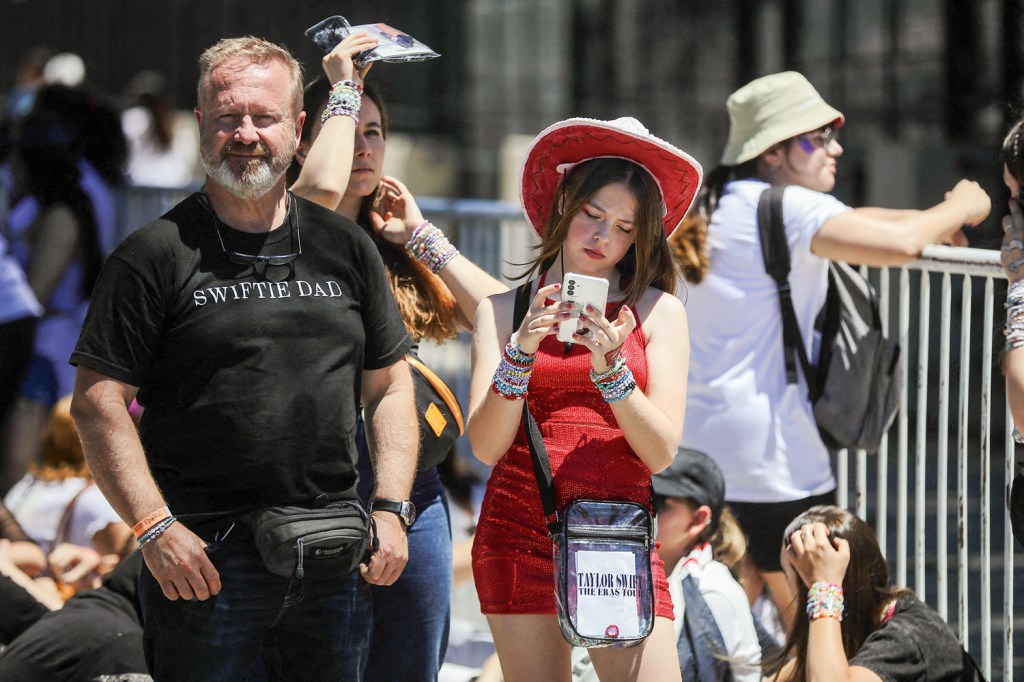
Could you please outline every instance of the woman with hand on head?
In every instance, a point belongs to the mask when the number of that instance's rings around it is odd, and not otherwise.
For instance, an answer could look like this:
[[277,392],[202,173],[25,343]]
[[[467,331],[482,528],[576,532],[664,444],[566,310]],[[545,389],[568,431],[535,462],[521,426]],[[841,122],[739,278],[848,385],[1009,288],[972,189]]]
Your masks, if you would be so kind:
[[796,383],[787,383],[779,297],[775,282],[765,271],[756,216],[760,195],[771,186],[786,186],[782,202],[785,234],[790,252],[789,282],[802,342],[813,365],[814,320],[825,302],[829,260],[874,266],[894,265],[914,259],[928,244],[959,239],[961,226],[979,224],[988,214],[991,201],[976,182],[961,180],[940,203],[924,211],[849,207],[831,196],[843,148],[835,137],[846,118],[827,103],[800,73],[783,72],[756,79],[730,95],[727,103],[730,119],[729,139],[719,167],[710,173],[690,219],[673,242],[689,284],[685,300],[693,338],[683,446],[706,452],[716,460],[726,477],[729,504],[750,540],[750,562],[741,572],[752,604],[766,587],[785,624],[792,619],[791,596],[779,566],[776,539],[792,516],[816,504],[834,503],[835,484],[829,452],[818,431],[801,371]]
[[977,679],[975,666],[941,616],[916,599],[910,589],[891,587],[888,567],[870,527],[861,518],[835,506],[815,506],[795,518],[785,530],[780,559],[787,580],[800,605],[802,595],[806,595],[806,617],[796,617],[781,659],[789,658],[780,672],[770,679],[775,682],[918,680],[925,682],[954,682]]
[[[686,319],[682,305],[672,294],[678,276],[665,238],[680,222],[700,184],[701,167],[685,153],[651,135],[636,119],[610,120],[572,119],[550,126],[533,142],[523,170],[521,194],[527,219],[542,240],[527,272],[530,304],[520,326],[512,328],[516,291],[487,298],[477,309],[467,433],[477,458],[495,466],[488,482],[473,548],[473,571],[483,613],[488,617],[505,680],[570,680],[570,646],[561,635],[556,615],[551,542],[522,422],[522,399],[527,395],[549,456],[558,511],[574,499],[623,500],[651,505],[650,476],[673,462],[682,424],[688,351]],[[662,562],[652,548],[656,619],[651,636],[633,648],[591,648],[591,658],[602,680],[680,680],[672,622],[672,606]],[[560,323],[571,318],[571,303],[560,300],[561,282],[569,272],[608,280],[608,305],[601,311],[588,305],[579,316],[582,328],[568,345],[554,338]]]
[[[329,84],[318,78],[307,86],[304,107],[307,115],[296,157],[298,174],[290,189],[296,194],[316,202],[359,224],[373,239],[384,262],[388,278],[410,335],[417,343],[424,338],[439,343],[452,339],[460,329],[471,329],[472,315],[481,299],[507,288],[460,254],[439,229],[424,219],[415,200],[402,181],[382,175],[388,123],[383,101],[371,86],[363,90],[363,78],[369,67],[358,69],[352,59],[378,41],[361,31],[348,36],[324,58],[323,65]],[[373,586],[374,632],[364,679],[409,682],[436,679],[447,645],[452,577],[452,549],[448,505],[434,462],[421,459],[411,498],[417,517],[408,527],[409,562],[399,579],[388,587]],[[369,503],[375,482],[364,435],[359,432],[359,493]],[[395,642],[404,642],[396,652]]]

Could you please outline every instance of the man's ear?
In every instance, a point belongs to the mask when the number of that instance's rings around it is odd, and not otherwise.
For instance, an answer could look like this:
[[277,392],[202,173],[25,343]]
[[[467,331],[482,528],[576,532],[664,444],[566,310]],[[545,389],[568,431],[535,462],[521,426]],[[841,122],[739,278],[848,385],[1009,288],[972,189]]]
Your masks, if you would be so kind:
[[197,122],[201,127],[202,123],[202,113],[199,107],[198,106],[194,108],[194,113],[196,117]]
[[310,145],[308,141],[303,140],[296,146],[295,159],[300,165],[304,165],[309,149]]

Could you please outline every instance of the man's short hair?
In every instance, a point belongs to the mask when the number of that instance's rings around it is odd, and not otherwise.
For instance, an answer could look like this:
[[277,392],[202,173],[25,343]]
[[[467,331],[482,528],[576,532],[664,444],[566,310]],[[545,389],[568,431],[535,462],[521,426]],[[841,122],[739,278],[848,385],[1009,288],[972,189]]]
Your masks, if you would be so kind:
[[222,39],[202,53],[199,59],[200,74],[197,91],[197,101],[202,110],[209,89],[211,74],[215,69],[227,62],[237,60],[246,63],[264,65],[274,61],[280,62],[289,71],[291,83],[291,97],[293,104],[293,115],[297,116],[302,109],[303,95],[303,79],[302,66],[287,49],[276,44],[253,36]]

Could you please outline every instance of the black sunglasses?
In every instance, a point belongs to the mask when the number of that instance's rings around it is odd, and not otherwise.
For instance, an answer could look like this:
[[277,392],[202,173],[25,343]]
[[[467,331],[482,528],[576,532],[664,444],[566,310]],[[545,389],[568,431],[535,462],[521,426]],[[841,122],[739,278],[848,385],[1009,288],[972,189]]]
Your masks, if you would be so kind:
[[220,222],[212,211],[215,229],[222,250],[228,261],[235,264],[252,266],[261,263],[271,266],[280,266],[289,264],[302,254],[301,240],[294,196],[289,193],[288,197],[289,201],[288,218],[290,227],[296,243],[296,251],[290,254],[278,255],[270,255],[248,254],[227,250],[220,228]]

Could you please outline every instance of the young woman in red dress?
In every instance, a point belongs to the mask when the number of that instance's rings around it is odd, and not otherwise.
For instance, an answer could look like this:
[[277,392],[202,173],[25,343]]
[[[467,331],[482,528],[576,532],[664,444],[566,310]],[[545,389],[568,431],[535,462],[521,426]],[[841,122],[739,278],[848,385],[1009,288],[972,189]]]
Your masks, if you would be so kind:
[[[700,184],[701,167],[685,153],[649,134],[635,118],[610,121],[572,119],[550,126],[533,142],[523,172],[521,195],[526,216],[542,241],[525,277],[537,276],[531,284],[532,302],[520,326],[512,329],[515,291],[496,295],[482,302],[476,313],[468,433],[476,457],[493,466],[473,546],[473,572],[482,607],[490,624],[505,680],[570,680],[570,648],[560,633],[556,615],[552,550],[521,419],[526,391],[550,458],[559,511],[576,498],[630,500],[650,504],[650,475],[666,468],[674,459],[682,427],[689,345],[684,308],[673,294],[677,272],[665,238],[680,222]],[[657,617],[652,634],[637,647],[592,649],[591,657],[602,680],[679,680],[671,604],[662,561],[652,549]],[[560,322],[570,318],[570,304],[560,301],[561,283],[566,272],[605,278],[610,282],[606,309],[585,308],[580,319],[582,328],[568,345],[554,338]]]

